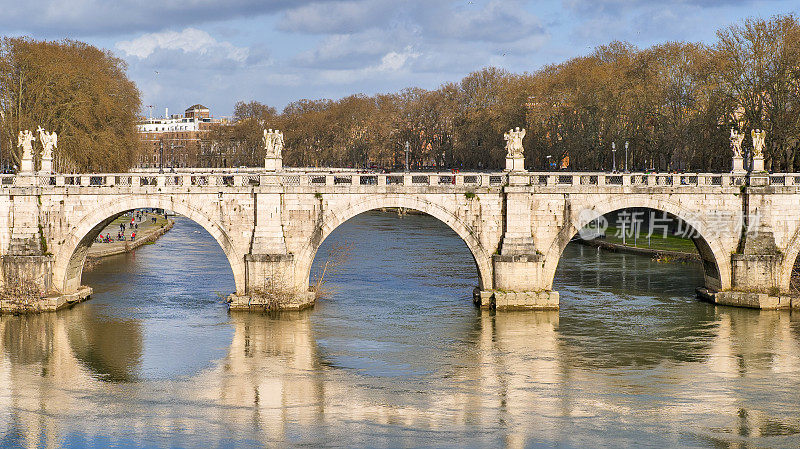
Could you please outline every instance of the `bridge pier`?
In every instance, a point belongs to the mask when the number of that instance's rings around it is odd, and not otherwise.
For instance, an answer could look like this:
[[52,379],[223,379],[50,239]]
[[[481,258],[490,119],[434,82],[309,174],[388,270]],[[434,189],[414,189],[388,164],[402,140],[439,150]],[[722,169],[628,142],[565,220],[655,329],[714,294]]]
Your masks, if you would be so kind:
[[777,309],[800,308],[800,299],[786,291],[780,288],[780,274],[784,260],[783,254],[758,254],[738,253],[732,255],[732,267],[733,281],[731,289],[703,295],[708,299],[717,304],[760,309]]
[[9,213],[1,219],[5,222],[1,233],[5,234],[0,239],[8,241],[8,246],[1,258],[0,268],[3,274],[0,278],[2,293],[0,297],[0,313],[16,313],[53,311],[88,298],[92,291],[89,287],[77,288],[70,294],[62,294],[53,283],[54,256],[50,252],[42,230],[40,215],[41,199],[34,189],[36,178],[24,177],[20,183],[25,189],[17,195],[11,197],[3,204]]
[[315,301],[315,293],[310,291],[307,286],[295,281],[296,262],[294,254],[249,254],[245,256],[246,270],[246,291],[244,295],[233,294],[228,297],[230,309],[237,310],[300,310],[313,306]]
[[512,172],[509,176],[509,184],[504,190],[505,195],[504,216],[505,232],[502,237],[500,253],[492,256],[493,274],[493,289],[481,292],[474,300],[483,308],[494,308],[498,310],[520,310],[559,309],[559,294],[550,289],[544,275],[545,261],[544,255],[535,248],[533,229],[538,225],[534,221],[535,206],[528,186],[530,177],[526,173]]
[[731,267],[732,271],[731,288],[709,295],[709,299],[717,304],[762,309],[780,309],[800,307],[800,299],[793,297],[788,290],[788,277],[784,286],[781,277],[785,263],[793,266],[794,260],[788,261],[778,245],[774,229],[786,221],[795,218],[785,207],[774,204],[774,189],[769,186],[769,177],[755,173],[749,178],[750,184],[742,191],[743,210],[746,211],[743,224],[744,230],[737,252],[731,255]]
[[542,277],[544,265],[544,257],[540,254],[525,254],[505,255],[493,255],[494,279],[494,290],[476,290],[474,297],[474,302],[482,308],[493,308],[497,310],[546,310],[559,308],[559,293],[542,287]]

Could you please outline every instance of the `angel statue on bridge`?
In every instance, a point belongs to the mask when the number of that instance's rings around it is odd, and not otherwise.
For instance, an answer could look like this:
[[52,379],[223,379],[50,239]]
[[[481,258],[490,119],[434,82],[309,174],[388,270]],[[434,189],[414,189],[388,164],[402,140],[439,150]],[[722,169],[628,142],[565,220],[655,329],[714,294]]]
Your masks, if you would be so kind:
[[517,127],[504,134],[504,139],[506,142],[507,158],[522,157],[523,155],[524,149],[522,141],[526,133],[525,129],[519,130],[521,128]]
[[33,156],[32,152],[33,148],[33,142],[36,140],[33,134],[30,130],[20,130],[18,136],[18,147],[21,147],[23,151],[21,161],[33,161]]
[[734,157],[741,158],[743,153],[741,145],[745,136],[745,133],[740,133],[733,128],[731,128],[730,139],[731,146],[733,153]]
[[38,127],[37,131],[39,134],[39,140],[43,147],[42,158],[44,160],[52,160],[53,156],[53,150],[57,148],[57,135],[54,131],[50,133],[46,132],[42,127]]

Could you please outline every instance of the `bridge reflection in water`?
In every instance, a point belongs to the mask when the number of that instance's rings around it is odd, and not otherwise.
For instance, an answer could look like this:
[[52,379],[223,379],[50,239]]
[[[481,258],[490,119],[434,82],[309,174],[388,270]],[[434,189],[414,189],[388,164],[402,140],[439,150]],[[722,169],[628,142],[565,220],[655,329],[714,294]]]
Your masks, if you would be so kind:
[[[673,296],[644,293],[674,282],[681,266],[668,268],[655,277],[658,264],[623,256],[569,247],[557,277],[566,301],[561,311],[496,314],[472,309],[466,297],[433,323],[424,316],[397,316],[408,304],[384,311],[381,325],[405,334],[405,349],[383,339],[358,333],[372,316],[348,317],[346,308],[371,298],[332,299],[307,312],[287,312],[274,316],[232,312],[224,326],[233,331],[223,357],[199,371],[160,379],[142,379],[136,365],[146,351],[146,319],[102,316],[87,303],[59,313],[0,317],[0,421],[3,446],[48,447],[102,441],[133,445],[213,446],[234,443],[244,447],[284,442],[352,446],[414,445],[519,447],[560,442],[574,446],[650,444],[691,447],[743,447],[792,444],[800,431],[797,391],[800,386],[800,327],[789,313],[716,307]],[[356,359],[385,357],[406,360],[408,369],[397,373]],[[419,354],[420,340],[441,341],[432,354]],[[623,283],[596,276],[592,269],[607,274],[613,264]],[[359,217],[345,232],[371,221],[385,218]],[[193,342],[188,340],[174,352],[192,351]],[[606,282],[626,288],[627,294],[608,289]],[[426,269],[438,269],[453,262],[441,260]],[[414,216],[415,224],[439,226]],[[634,272],[618,268],[633,263]],[[129,336],[111,341],[114,335]]]

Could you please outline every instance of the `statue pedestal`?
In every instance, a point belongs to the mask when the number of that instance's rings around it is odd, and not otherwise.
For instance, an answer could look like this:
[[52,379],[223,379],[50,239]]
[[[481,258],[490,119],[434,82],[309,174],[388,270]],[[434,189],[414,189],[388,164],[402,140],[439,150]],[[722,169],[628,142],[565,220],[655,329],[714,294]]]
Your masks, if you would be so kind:
[[276,157],[265,157],[265,169],[268,171],[282,171],[282,158]]
[[22,173],[31,173],[34,171],[33,164],[33,159],[23,158],[21,161],[19,172]]
[[41,162],[41,168],[40,172],[47,174],[49,174],[53,172],[53,165],[52,158],[43,158]]
[[761,172],[765,172],[764,167],[764,160],[763,156],[754,156],[753,159],[753,163],[752,172],[757,173]]
[[513,157],[506,157],[506,166],[505,171],[524,171],[524,156],[515,156]]
[[744,162],[743,157],[739,157],[735,156],[733,158],[732,173],[738,174],[745,173],[746,171],[744,167]]

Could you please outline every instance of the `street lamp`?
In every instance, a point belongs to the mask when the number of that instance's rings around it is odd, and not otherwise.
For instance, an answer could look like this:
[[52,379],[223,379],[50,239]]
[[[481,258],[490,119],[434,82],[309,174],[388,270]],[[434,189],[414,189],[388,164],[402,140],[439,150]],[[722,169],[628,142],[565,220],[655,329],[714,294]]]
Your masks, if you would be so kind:
[[405,171],[409,173],[409,149],[410,145],[408,141],[405,141]]
[[616,172],[615,155],[616,150],[615,146],[615,142],[612,142],[612,163],[613,167],[612,172]]
[[628,153],[629,143],[626,139],[625,144],[625,171],[626,173],[629,172],[628,167]]
[[546,168],[549,172],[551,166],[550,164],[550,160],[552,156],[551,155],[547,155],[546,158]]
[[160,155],[160,162],[159,173],[162,174],[164,173],[163,168],[163,141],[162,139],[159,143],[159,147],[160,147],[159,151]]

